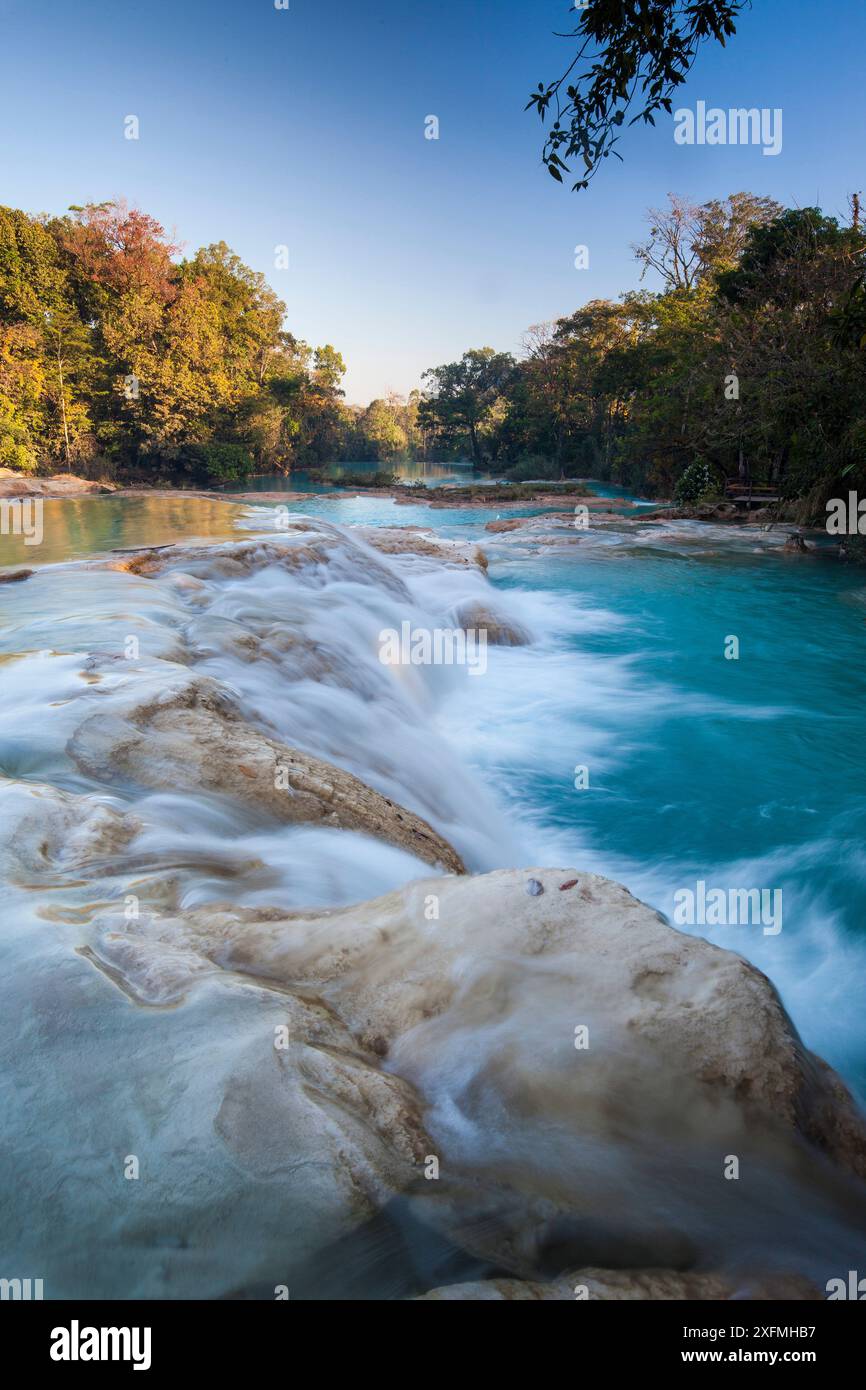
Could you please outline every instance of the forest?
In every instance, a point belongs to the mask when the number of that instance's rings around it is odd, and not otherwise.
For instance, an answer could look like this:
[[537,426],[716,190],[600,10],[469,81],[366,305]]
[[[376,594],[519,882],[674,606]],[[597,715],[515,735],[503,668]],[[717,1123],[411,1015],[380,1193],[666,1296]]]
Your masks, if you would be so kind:
[[58,219],[0,208],[0,466],[29,472],[68,469],[89,476],[200,486],[343,461],[464,458],[515,480],[584,476],[608,479],[652,495],[690,500],[720,492],[729,478],[774,485],[784,497],[821,499],[866,479],[866,244],[857,195],[842,221],[815,208],[784,209],[767,197],[739,193],[698,206],[671,194],[665,207],[651,210],[643,239],[634,244],[638,286],[615,299],[594,299],[554,321],[529,327],[518,355],[483,346],[424,373],[422,389],[359,406],[347,405],[341,385],[346,364],[332,344],[312,348],[285,328],[286,310],[261,273],[251,270],[221,241],[184,258],[155,218],[117,202],[76,207]]
[[427,373],[421,423],[432,443],[470,453],[476,463],[504,469],[514,479],[579,475],[608,479],[658,497],[676,493],[684,501],[722,491],[726,480],[741,478],[775,486],[784,498],[830,495],[843,479],[866,481],[866,243],[855,196],[847,226],[816,208],[784,209],[767,198],[741,193],[697,207],[671,194],[666,208],[650,210],[646,238],[632,247],[642,278],[650,272],[662,286],[656,293],[640,287],[614,300],[593,300],[560,320],[529,329],[520,359],[485,348]]
[[182,259],[161,225],[144,212],[111,202],[72,208],[64,218],[37,217],[0,207],[0,466],[29,472],[65,469],[89,476],[204,485],[343,458],[378,458],[413,449],[418,444],[413,423],[417,405],[396,399],[356,411],[343,404],[344,359],[330,344],[312,348],[284,329],[286,309],[261,274],[250,269],[221,241]]

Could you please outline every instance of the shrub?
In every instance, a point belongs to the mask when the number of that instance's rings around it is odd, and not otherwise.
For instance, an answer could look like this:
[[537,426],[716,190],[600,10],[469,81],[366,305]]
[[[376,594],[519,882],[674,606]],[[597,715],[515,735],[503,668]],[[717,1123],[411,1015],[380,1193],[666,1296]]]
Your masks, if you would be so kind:
[[36,471],[38,462],[35,454],[22,443],[16,441],[11,434],[0,436],[0,467],[10,468],[25,473],[32,473]]
[[203,484],[214,484],[244,481],[253,474],[254,464],[251,456],[241,445],[233,443],[208,443],[183,446],[178,457],[178,468],[189,475],[196,481]]
[[531,480],[554,480],[560,478],[560,470],[551,460],[536,456],[524,456],[512,467],[505,472],[504,476],[509,480],[515,482],[525,482]]
[[503,474],[508,480],[519,483],[539,480],[550,481],[599,476],[601,471],[599,452],[593,438],[587,435],[574,445],[569,456],[558,464],[552,459],[543,455],[524,454]]
[[696,459],[685,468],[676,485],[675,494],[676,502],[683,505],[694,503],[706,498],[718,496],[722,490],[720,477],[715,467],[705,459]]
[[388,487],[397,485],[400,477],[396,473],[384,471],[377,471],[373,473],[354,473],[350,472],[342,473],[338,476],[331,476],[326,479],[335,486],[351,488],[382,487]]

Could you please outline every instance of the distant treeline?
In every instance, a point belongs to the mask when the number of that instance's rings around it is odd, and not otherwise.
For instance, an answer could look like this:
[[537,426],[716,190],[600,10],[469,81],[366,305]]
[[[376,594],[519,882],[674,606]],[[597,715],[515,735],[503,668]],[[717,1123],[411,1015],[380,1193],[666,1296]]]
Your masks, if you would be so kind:
[[814,208],[784,210],[769,199],[742,193],[696,207],[672,195],[668,209],[651,211],[648,239],[633,248],[641,269],[661,276],[661,292],[632,291],[615,301],[595,299],[568,316],[528,330],[521,358],[482,347],[424,374],[425,390],[349,408],[342,397],[343,358],[330,344],[312,349],[284,329],[285,307],[265,281],[220,241],[184,260],[156,220],[117,202],[74,208],[62,218],[37,217],[0,207],[0,466],[201,483],[349,460],[392,463],[406,457],[464,458],[520,478],[594,475],[661,496],[677,491],[684,500],[719,492],[732,477],[777,485],[784,496],[822,498],[843,486],[866,485],[866,242],[855,197],[848,226]]
[[697,207],[671,195],[669,208],[651,211],[648,239],[633,248],[643,271],[656,271],[664,284],[660,293],[628,292],[617,302],[595,299],[570,316],[530,329],[521,361],[486,347],[428,372],[419,420],[434,446],[468,452],[477,464],[510,470],[512,477],[597,476],[660,496],[678,492],[683,501],[718,493],[731,478],[777,485],[783,496],[823,498],[843,484],[866,483],[866,246],[856,197],[848,226],[814,208],[785,210],[770,200],[743,193]]
[[177,260],[178,249],[154,218],[117,202],[75,208],[62,218],[37,217],[0,207],[0,465],[31,472],[67,468],[94,475],[203,483],[238,479],[253,471],[284,470],[343,458],[374,459],[421,450],[416,398],[373,402],[366,410],[346,408],[340,384],[346,366],[330,344],[313,349],[284,330],[285,307],[260,274],[251,270],[222,242],[200,250],[190,259]]

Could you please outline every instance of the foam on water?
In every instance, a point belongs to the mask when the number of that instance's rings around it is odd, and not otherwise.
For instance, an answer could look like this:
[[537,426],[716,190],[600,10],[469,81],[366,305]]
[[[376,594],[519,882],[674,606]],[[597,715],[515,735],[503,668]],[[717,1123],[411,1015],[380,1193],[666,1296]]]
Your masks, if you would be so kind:
[[[862,585],[847,574],[778,554],[779,537],[683,524],[597,527],[564,549],[527,535],[482,536],[491,574],[422,554],[384,555],[329,515],[363,525],[420,523],[447,537],[478,538],[490,513],[317,499],[301,505],[309,530],[286,533],[273,508],[232,509],[245,537],[262,533],[287,550],[320,540],[329,558],[235,570],[219,548],[149,579],[81,563],[48,565],[25,584],[4,587],[0,651],[0,849],[7,880],[1,1035],[11,1086],[28,1104],[8,1105],[4,1226],[34,1270],[50,1257],[55,1284],[67,1291],[88,1285],[89,1252],[109,1248],[96,1283],[103,1290],[122,1275],[129,1295],[173,1296],[155,1255],[181,1226],[200,1244],[172,1267],[183,1288],[223,1294],[234,1248],[249,1247],[241,1283],[269,1278],[286,1242],[312,1247],[317,1216],[278,1211],[272,1189],[251,1191],[209,1129],[218,1088],[259,1027],[250,985],[203,979],[182,1010],[137,1009],[79,952],[99,946],[96,924],[121,916],[130,893],[156,913],[224,902],[239,907],[330,908],[372,897],[432,872],[409,852],[364,835],[317,826],[276,824],[266,812],[179,785],[147,790],[107,771],[87,773],[68,751],[75,731],[93,715],[124,720],[132,702],[163,695],[195,675],[211,679],[251,725],[284,743],[337,765],[424,819],[459,851],[470,870],[566,863],[615,877],[670,917],[676,890],[695,885],[782,888],[785,929],[770,939],[755,926],[691,929],[747,956],[772,977],[805,1040],[860,1087],[866,1077],[866,1037],[857,987],[866,962],[862,920],[866,810]],[[565,1136],[546,1134],[543,1155],[531,1125],[508,1129],[491,1109],[470,1121],[461,1105],[478,1059],[509,1050],[494,1021],[476,1035],[405,1041],[406,1076],[424,1081],[434,1130],[469,1163],[510,1143],[508,1161],[566,1175],[570,1158]],[[378,657],[382,629],[451,627],[461,606],[480,603],[531,635],[528,647],[490,647],[483,678],[458,667],[385,667]],[[140,1149],[174,1178],[117,1205],[116,1162]],[[595,1158],[611,1189],[654,1190],[656,1160],[610,1151]],[[546,966],[525,964],[512,1022],[526,1039],[542,1026]],[[789,1208],[766,1181],[767,1225],[751,1232],[755,1246],[774,1241],[780,1258]],[[683,1207],[677,1214],[713,1250],[722,1213]],[[18,1213],[45,1202],[45,1168],[59,1195],[50,1217],[26,1230]],[[202,1186],[235,1204],[224,1228],[210,1230]],[[721,650],[729,632],[741,636],[741,661],[726,663]],[[818,1248],[824,1219],[818,1202],[805,1243]],[[574,789],[575,767],[589,767],[590,788]]]
[[[695,538],[695,523],[679,523],[667,538],[654,526],[590,537],[574,552],[512,558],[507,546],[492,551],[491,576],[554,621],[537,621],[538,645],[510,652],[470,704],[460,691],[441,714],[466,759],[496,785],[524,831],[524,863],[577,863],[619,880],[673,920],[674,894],[703,880],[709,887],[781,889],[785,923],[778,937],[763,936],[760,926],[685,927],[744,955],[771,976],[809,1046],[822,1053],[866,1096],[866,1036],[856,983],[866,971],[866,939],[862,927],[866,817],[866,675],[857,573],[812,557],[791,563],[772,534],[706,528]],[[724,660],[727,635],[740,636],[740,661]],[[589,767],[590,788],[575,790],[574,770]],[[526,584],[533,581],[550,585],[527,598]]]

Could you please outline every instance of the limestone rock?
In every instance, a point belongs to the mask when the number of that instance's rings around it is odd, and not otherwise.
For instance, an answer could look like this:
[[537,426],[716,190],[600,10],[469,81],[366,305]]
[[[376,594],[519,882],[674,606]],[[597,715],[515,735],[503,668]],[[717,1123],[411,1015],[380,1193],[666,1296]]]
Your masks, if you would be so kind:
[[479,564],[477,557],[480,553],[472,546],[463,542],[446,540],[435,536],[434,532],[425,532],[414,526],[401,527],[378,527],[362,528],[361,533],[365,542],[378,552],[389,555],[417,555],[437,561],[439,565],[454,565],[464,568]]
[[[415,1217],[492,1278],[433,1291],[430,1300],[573,1300],[575,1284],[587,1284],[590,1299],[812,1297],[830,1275],[853,1267],[866,1230],[866,1130],[843,1084],[827,1066],[805,1049],[769,980],[738,955],[673,929],[618,884],[576,869],[533,869],[466,877],[430,878],[353,907],[314,911],[212,904],[185,911],[177,904],[118,927],[116,913],[87,958],[140,1005],[194,1007],[223,982],[285,1009],[297,1049],[286,1067],[263,1036],[233,1065],[235,1081],[223,1086],[214,1128],[242,1167],[263,1180],[286,1182],[294,1201],[329,1211],[336,1234],[369,1219],[396,1191],[408,1194]],[[130,764],[139,776],[146,760],[172,759],[158,717],[138,716],[143,747]],[[187,741],[206,745],[205,760],[219,756],[204,722]],[[186,711],[169,706],[187,730],[207,692],[199,691]],[[440,1182],[420,1181],[430,1155],[441,1163]],[[726,1181],[725,1167],[735,1156],[740,1180]],[[529,876],[544,886],[543,895],[526,895]]]
[[421,818],[375,791],[348,772],[269,737],[245,721],[215,681],[177,676],[166,685],[158,682],[150,696],[137,688],[124,711],[93,715],[80,726],[67,747],[72,759],[89,775],[108,780],[120,772],[145,787],[162,788],[178,786],[232,797],[288,823],[321,824],[365,833],[402,848],[427,863],[458,873],[464,872],[462,861],[449,844]]
[[[323,913],[259,914],[254,910],[198,911],[188,915],[188,942],[213,958],[273,980],[326,992],[354,1032],[368,1043],[383,1037],[400,1074],[423,1077],[427,1052],[443,1064],[454,1037],[477,1037],[472,1074],[479,1101],[484,1090],[495,1092],[511,1122],[530,1119],[604,1142],[632,1130],[677,1145],[744,1142],[761,1131],[774,1154],[795,1159],[805,1141],[851,1172],[866,1176],[866,1128],[843,1084],[827,1066],[804,1048],[769,979],[740,956],[674,929],[617,883],[584,872],[570,892],[557,891],[576,876],[575,869],[533,869],[421,881],[364,904]],[[575,1024],[588,1026],[589,1048],[575,1050]],[[501,1029],[501,1046],[484,1046],[484,1029]],[[531,898],[524,889],[528,878],[539,880],[545,894]],[[433,894],[439,915],[431,921],[424,913]]]
[[62,474],[49,477],[37,477],[0,467],[0,497],[26,497],[58,498],[114,492],[112,485],[84,479],[72,474]]
[[242,542],[218,542],[200,545],[167,545],[129,552],[120,552],[114,560],[93,562],[95,568],[109,568],[147,577],[176,572],[204,580],[241,578],[274,565],[292,571],[327,566],[335,577],[344,577],[352,582],[373,584],[400,598],[408,598],[407,590],[399,578],[376,558],[367,547],[354,544],[341,532],[324,522],[291,521],[276,539],[268,537]]
[[[158,930],[174,950],[196,954],[228,970],[323,1000],[363,1049],[422,1096],[433,1155],[441,1156],[443,1182],[424,1184],[414,1200],[419,1218],[470,1256],[533,1283],[548,1283],[566,1269],[740,1269],[746,1251],[774,1248],[779,1268],[823,1283],[833,1270],[815,1261],[818,1248],[846,1269],[866,1229],[866,1160],[865,1126],[840,1078],[804,1048],[768,979],[735,953],[676,931],[619,885],[585,872],[568,892],[575,869],[501,871],[473,878],[429,879],[352,908],[314,912],[212,906],[160,921]],[[528,873],[545,887],[542,896],[526,895]],[[740,1181],[725,1180],[732,1155],[740,1166]]]
[[456,611],[456,624],[465,630],[484,631],[487,635],[487,640],[491,645],[510,646],[528,645],[531,641],[530,635],[517,623],[504,616],[492,612],[486,605],[479,603],[465,603]]

